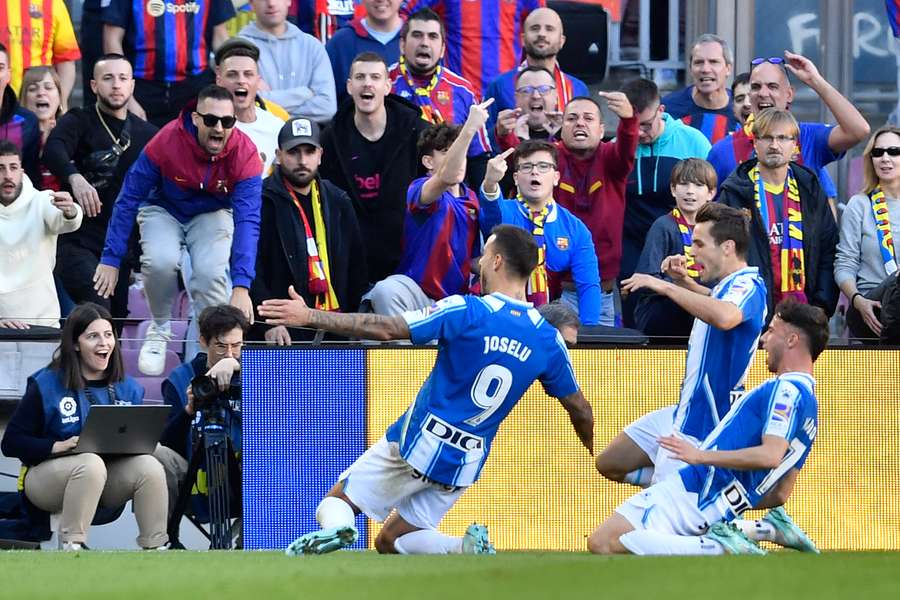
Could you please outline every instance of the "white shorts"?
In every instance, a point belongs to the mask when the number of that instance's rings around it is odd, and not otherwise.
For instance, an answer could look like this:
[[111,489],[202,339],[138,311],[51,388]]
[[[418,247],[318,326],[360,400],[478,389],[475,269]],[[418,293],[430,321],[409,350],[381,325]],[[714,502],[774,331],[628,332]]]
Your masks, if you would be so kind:
[[430,480],[414,469],[400,456],[398,443],[389,442],[383,437],[372,446],[338,477],[344,484],[344,494],[370,518],[382,523],[395,508],[400,517],[412,525],[425,529],[436,529],[444,516],[464,492],[466,488],[446,485]]
[[647,455],[655,465],[659,451],[658,438],[663,436],[670,435],[673,431],[674,416],[676,407],[672,405],[646,414],[624,428],[624,433],[636,443]]
[[661,533],[693,536],[705,534],[709,526],[706,516],[697,508],[698,498],[697,494],[686,491],[680,477],[672,477],[655,484],[630,498],[617,508],[616,512],[625,517],[636,530],[648,530]]

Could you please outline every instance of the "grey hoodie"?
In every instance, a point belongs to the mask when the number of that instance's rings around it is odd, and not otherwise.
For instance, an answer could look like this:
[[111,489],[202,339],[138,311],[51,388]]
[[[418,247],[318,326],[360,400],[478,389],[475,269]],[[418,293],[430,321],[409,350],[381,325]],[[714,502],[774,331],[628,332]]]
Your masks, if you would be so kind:
[[255,22],[250,22],[238,34],[252,42],[260,49],[259,68],[260,74],[271,89],[259,92],[263,98],[277,103],[293,116],[302,115],[321,122],[330,120],[336,112],[336,96],[332,68],[324,47],[317,39],[303,32],[288,21],[286,30],[280,38],[260,30]]

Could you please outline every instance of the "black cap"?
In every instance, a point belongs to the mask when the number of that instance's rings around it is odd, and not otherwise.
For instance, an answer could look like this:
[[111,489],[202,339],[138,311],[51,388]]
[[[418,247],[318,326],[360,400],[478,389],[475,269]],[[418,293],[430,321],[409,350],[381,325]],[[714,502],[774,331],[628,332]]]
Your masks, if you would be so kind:
[[293,118],[286,122],[280,131],[278,137],[278,145],[280,150],[287,151],[301,144],[308,144],[321,148],[320,137],[320,128],[317,122],[311,119],[304,117]]
[[215,63],[217,67],[222,64],[223,60],[234,54],[239,49],[243,51],[239,55],[249,55],[255,62],[259,61],[260,52],[258,47],[250,41],[244,38],[238,37],[232,37],[225,41],[215,52]]

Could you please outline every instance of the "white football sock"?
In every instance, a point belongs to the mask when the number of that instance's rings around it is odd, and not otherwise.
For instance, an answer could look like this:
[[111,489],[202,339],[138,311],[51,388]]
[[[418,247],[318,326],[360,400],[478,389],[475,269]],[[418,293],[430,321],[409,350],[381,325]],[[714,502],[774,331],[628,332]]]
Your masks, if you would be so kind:
[[401,554],[458,554],[462,552],[462,538],[449,536],[436,530],[422,529],[402,535],[394,541],[394,548]]
[[682,536],[646,530],[635,530],[619,536],[620,542],[632,553],[638,555],[720,555],[725,553],[724,549],[719,543],[704,536]]
[[642,488],[646,488],[650,486],[654,473],[654,467],[643,467],[629,473],[627,473],[623,481],[625,482]]
[[742,530],[745,535],[749,538],[756,541],[769,541],[778,543],[778,535],[776,530],[773,525],[765,521],[759,520],[737,519],[732,522]]
[[355,525],[355,515],[352,507],[346,502],[338,497],[326,496],[318,505],[316,511],[316,518],[322,529],[328,529]]

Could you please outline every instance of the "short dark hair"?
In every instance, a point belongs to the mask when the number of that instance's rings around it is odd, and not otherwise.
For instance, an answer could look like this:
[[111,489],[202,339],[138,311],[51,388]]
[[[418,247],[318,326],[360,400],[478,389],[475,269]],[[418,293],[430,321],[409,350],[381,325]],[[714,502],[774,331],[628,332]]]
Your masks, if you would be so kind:
[[348,72],[348,76],[353,73],[353,67],[356,63],[363,62],[379,62],[384,66],[386,73],[388,70],[388,66],[384,58],[380,55],[371,51],[367,51],[357,54],[353,59]]
[[544,140],[525,140],[518,145],[511,157],[512,165],[517,166],[520,159],[526,158],[538,152],[547,152],[551,155],[554,165],[558,165],[558,152],[555,145]]
[[227,304],[208,306],[199,314],[198,325],[200,335],[207,343],[211,343],[213,339],[236,328],[240,328],[245,335],[250,326],[249,322],[244,313],[237,308]]
[[424,129],[419,136],[417,144],[417,149],[419,158],[427,155],[431,155],[436,151],[447,151],[457,138],[461,130],[461,126],[456,126],[446,123],[439,123],[441,124]]
[[644,111],[652,105],[661,101],[659,91],[657,85],[651,80],[639,78],[626,83],[621,90],[626,96],[636,112],[640,113]]
[[733,96],[735,90],[738,85],[749,85],[750,79],[750,72],[743,72],[735,76],[730,88]]
[[680,161],[673,167],[670,177],[670,185],[673,187],[679,184],[690,183],[704,186],[711,190],[717,190],[717,175],[712,165],[704,159],[696,158],[688,158]]
[[[69,390],[79,390],[84,388],[84,381],[81,369],[81,357],[77,348],[78,338],[96,320],[104,320],[113,325],[113,320],[110,312],[104,307],[94,303],[86,302],[75,307],[66,319],[62,329],[60,345],[54,353],[49,368],[57,371],[64,386]],[[116,383],[122,381],[126,375],[118,337],[113,326],[113,333],[115,344],[111,353],[105,375],[110,383]]]
[[580,319],[578,315],[572,307],[566,303],[560,300],[555,301],[545,304],[537,309],[543,318],[557,329],[564,327],[580,327]]
[[197,102],[198,106],[205,99],[230,101],[233,105],[234,100],[233,96],[229,90],[221,86],[214,84],[210,84],[203,88],[202,88],[197,97]]
[[21,162],[22,159],[22,153],[21,149],[18,145],[11,141],[3,138],[0,142],[0,156],[8,156],[12,155],[18,157]]
[[564,114],[568,109],[571,104],[577,101],[582,102],[588,102],[594,105],[597,109],[597,110],[601,124],[604,122],[603,111],[601,106],[599,102],[595,99],[589,96],[575,96],[568,101],[565,105],[563,109]]
[[237,37],[233,37],[223,43],[215,52],[214,58],[216,66],[220,66],[226,59],[235,56],[251,58],[254,62],[258,63],[260,54],[259,48],[253,43],[245,38]]
[[538,248],[532,233],[518,226],[506,224],[496,225],[492,230],[490,235],[494,237],[494,246],[497,253],[502,256],[509,272],[523,280],[527,280],[538,264]]
[[746,259],[750,239],[749,226],[749,215],[745,211],[716,202],[711,202],[701,207],[696,216],[696,223],[708,222],[712,223],[710,232],[716,244],[720,245],[729,239],[735,243],[735,253],[739,258]]
[[405,41],[410,29],[409,23],[414,20],[423,21],[434,21],[439,23],[442,40],[446,43],[446,30],[443,21],[438,13],[430,8],[426,7],[415,11],[402,24],[399,37]]
[[543,72],[550,76],[551,80],[555,80],[553,73],[547,69],[539,66],[530,65],[525,68],[518,71],[515,77],[515,84],[517,85],[520,79],[524,74],[533,72],[538,73]]
[[825,312],[819,307],[801,303],[792,298],[789,298],[780,302],[775,309],[775,316],[779,317],[782,321],[801,331],[806,342],[807,348],[814,362],[826,347],[829,337],[829,329],[828,318]]
[[94,75],[97,65],[102,62],[117,60],[123,60],[131,64],[129,60],[124,55],[117,53],[105,53],[95,60],[94,64],[91,70],[91,77],[94,78]]

